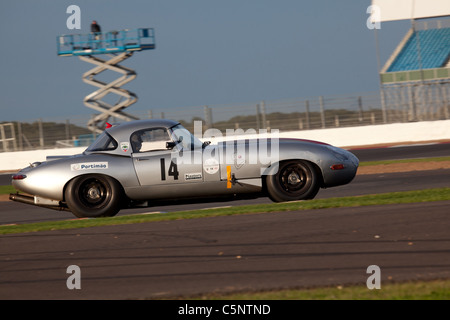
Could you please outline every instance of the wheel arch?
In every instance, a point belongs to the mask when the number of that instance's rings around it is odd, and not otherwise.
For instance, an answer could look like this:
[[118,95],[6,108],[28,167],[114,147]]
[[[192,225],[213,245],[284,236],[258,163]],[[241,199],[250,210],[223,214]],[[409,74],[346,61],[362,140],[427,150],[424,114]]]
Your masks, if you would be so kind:
[[319,165],[313,161],[309,160],[310,159],[296,158],[292,158],[290,159],[284,159],[277,162],[271,165],[261,177],[262,181],[262,188],[265,193],[267,193],[267,187],[266,176],[276,174],[278,169],[279,169],[279,166],[286,162],[294,160],[302,161],[307,162],[312,165],[319,179],[319,184],[322,189],[325,185],[324,180],[323,173]]
[[85,176],[91,176],[93,175],[107,177],[117,182],[121,189],[122,195],[124,197],[128,198],[126,194],[123,186],[120,182],[120,181],[110,175],[101,173],[85,173],[83,174],[82,174],[74,176],[66,182],[64,186],[62,191],[63,193],[63,202],[66,202],[66,190],[70,183],[75,179]]
[[313,162],[296,158],[298,159],[292,159],[280,161],[270,175],[265,176],[266,186],[266,193],[272,201],[277,202],[304,200],[309,200],[314,198],[321,187],[322,180],[320,171]]

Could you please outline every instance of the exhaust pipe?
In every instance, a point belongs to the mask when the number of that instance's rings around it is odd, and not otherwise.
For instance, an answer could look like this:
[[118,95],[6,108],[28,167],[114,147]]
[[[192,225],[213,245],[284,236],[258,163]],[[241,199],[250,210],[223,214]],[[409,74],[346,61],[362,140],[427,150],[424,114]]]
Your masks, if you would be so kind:
[[51,209],[59,211],[70,211],[67,206],[59,201],[59,202],[51,200],[48,201],[56,202],[54,203],[56,204],[45,203],[45,201],[39,201],[39,199],[43,199],[37,197],[15,193],[16,194],[11,194],[9,195],[9,199],[13,201],[37,206]]
[[23,195],[16,193],[18,194],[10,194],[9,197],[10,200],[23,203],[30,204],[34,205],[34,197]]

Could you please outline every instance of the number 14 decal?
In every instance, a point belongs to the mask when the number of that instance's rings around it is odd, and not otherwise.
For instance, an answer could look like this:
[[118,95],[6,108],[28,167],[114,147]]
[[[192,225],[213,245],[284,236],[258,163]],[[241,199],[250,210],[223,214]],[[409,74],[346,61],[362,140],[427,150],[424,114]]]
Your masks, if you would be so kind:
[[[168,176],[173,176],[174,178],[174,180],[178,180],[179,173],[178,170],[176,162],[172,161],[171,160],[170,165],[168,171]],[[161,169],[161,180],[166,180],[166,174],[165,163],[165,159],[163,158],[160,159]]]

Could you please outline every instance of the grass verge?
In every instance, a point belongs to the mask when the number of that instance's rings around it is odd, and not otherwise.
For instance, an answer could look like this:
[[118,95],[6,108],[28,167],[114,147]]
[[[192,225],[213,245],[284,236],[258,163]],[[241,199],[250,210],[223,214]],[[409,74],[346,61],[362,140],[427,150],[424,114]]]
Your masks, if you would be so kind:
[[450,157],[434,157],[430,158],[424,158],[408,159],[394,160],[390,160],[370,161],[360,162],[359,167],[383,165],[401,163],[412,163],[431,162],[435,162],[450,161]]
[[0,195],[14,193],[16,192],[16,189],[11,185],[2,185],[4,186],[0,186]]
[[327,287],[319,288],[287,290],[276,290],[257,292],[222,294],[208,294],[197,297],[189,297],[186,299],[199,300],[449,300],[450,298],[450,280],[420,281],[397,283],[382,283],[380,289],[369,290],[366,286],[360,285]]
[[305,210],[344,207],[350,207],[408,203],[450,200],[450,188],[437,188],[415,191],[397,192],[371,195],[347,197],[322,199],[268,204],[239,206],[222,208],[182,211],[170,213],[140,214],[113,217],[109,218],[85,219],[79,219],[49,222],[36,223],[17,225],[6,225],[0,226],[0,234],[5,234],[31,232],[57,230],[126,224],[168,220],[186,219],[244,214]]

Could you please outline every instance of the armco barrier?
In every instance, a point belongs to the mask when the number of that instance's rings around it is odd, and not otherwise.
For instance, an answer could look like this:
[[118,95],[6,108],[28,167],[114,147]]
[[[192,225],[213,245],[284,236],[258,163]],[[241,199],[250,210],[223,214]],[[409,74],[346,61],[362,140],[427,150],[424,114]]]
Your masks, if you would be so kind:
[[[388,144],[400,144],[410,142],[419,142],[443,140],[450,140],[450,120],[441,120],[437,121],[430,121],[407,123],[399,123],[379,125],[355,127],[327,129],[306,130],[302,131],[280,132],[279,138],[297,138],[302,139],[315,140],[331,144],[335,146],[350,148],[360,146],[366,146]],[[13,172],[30,164],[37,161],[45,161],[47,156],[71,155],[82,153],[86,147],[79,147],[77,148],[51,149],[42,150],[0,153],[0,171]],[[224,132],[225,139],[235,139],[240,136],[230,136],[226,137]],[[247,139],[254,137],[250,135],[245,135]]]

